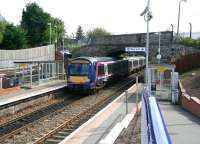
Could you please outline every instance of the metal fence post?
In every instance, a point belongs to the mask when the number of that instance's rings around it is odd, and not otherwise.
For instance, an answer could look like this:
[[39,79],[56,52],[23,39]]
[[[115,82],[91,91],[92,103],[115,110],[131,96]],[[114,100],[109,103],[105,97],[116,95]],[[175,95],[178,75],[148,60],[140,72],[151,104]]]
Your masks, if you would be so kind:
[[40,85],[40,70],[41,70],[39,62],[38,63],[38,85]]
[[138,110],[138,76],[136,76],[136,100],[137,112]]
[[32,64],[30,64],[30,88],[32,88]]
[[126,89],[125,93],[126,105],[126,114],[128,114],[128,91]]

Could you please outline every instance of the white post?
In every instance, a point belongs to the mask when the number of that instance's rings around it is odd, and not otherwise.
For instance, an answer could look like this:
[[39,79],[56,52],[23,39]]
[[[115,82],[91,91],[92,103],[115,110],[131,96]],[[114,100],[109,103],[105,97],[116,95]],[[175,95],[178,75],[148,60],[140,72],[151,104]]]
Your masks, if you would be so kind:
[[[161,33],[159,31],[159,42],[158,55],[160,56],[160,39]],[[158,64],[160,64],[160,57],[158,59]]]
[[126,89],[125,94],[126,107],[126,114],[128,114],[128,91]]
[[30,88],[32,88],[32,64],[30,64]]
[[49,27],[50,25],[50,31],[49,29],[50,34],[49,41],[49,45],[51,45],[51,23],[48,23]]
[[136,76],[136,100],[137,110],[138,112],[138,76]]
[[41,67],[40,69],[40,64],[38,62],[38,85],[40,85],[40,73]]

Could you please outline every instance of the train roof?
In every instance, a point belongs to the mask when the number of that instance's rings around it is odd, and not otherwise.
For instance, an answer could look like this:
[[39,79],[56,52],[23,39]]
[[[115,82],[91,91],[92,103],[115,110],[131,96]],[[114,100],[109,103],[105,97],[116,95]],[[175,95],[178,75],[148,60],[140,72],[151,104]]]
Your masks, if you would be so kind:
[[78,60],[86,60],[92,63],[97,62],[103,62],[116,60],[114,58],[110,57],[86,57],[84,56],[82,57],[75,58],[71,61]]

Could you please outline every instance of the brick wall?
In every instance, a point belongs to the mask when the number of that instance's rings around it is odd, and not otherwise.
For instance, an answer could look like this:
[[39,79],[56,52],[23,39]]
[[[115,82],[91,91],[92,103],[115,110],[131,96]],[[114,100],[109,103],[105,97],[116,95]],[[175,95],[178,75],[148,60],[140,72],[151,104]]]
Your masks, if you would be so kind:
[[179,89],[181,104],[183,108],[195,115],[199,117],[200,117],[200,99],[196,98],[197,97],[192,97],[188,95],[183,87],[181,82],[179,80]]

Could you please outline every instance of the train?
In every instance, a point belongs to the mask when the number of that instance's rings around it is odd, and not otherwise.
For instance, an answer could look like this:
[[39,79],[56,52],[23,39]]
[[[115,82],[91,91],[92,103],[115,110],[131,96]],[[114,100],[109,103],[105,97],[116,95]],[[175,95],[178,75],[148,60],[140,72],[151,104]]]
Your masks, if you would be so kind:
[[122,59],[118,59],[110,57],[79,57],[71,60],[67,67],[66,73],[67,77],[67,88],[70,90],[75,90],[94,91],[103,88],[107,83],[113,80],[117,79],[130,75],[130,74],[142,69],[145,65],[145,57],[126,57]]

